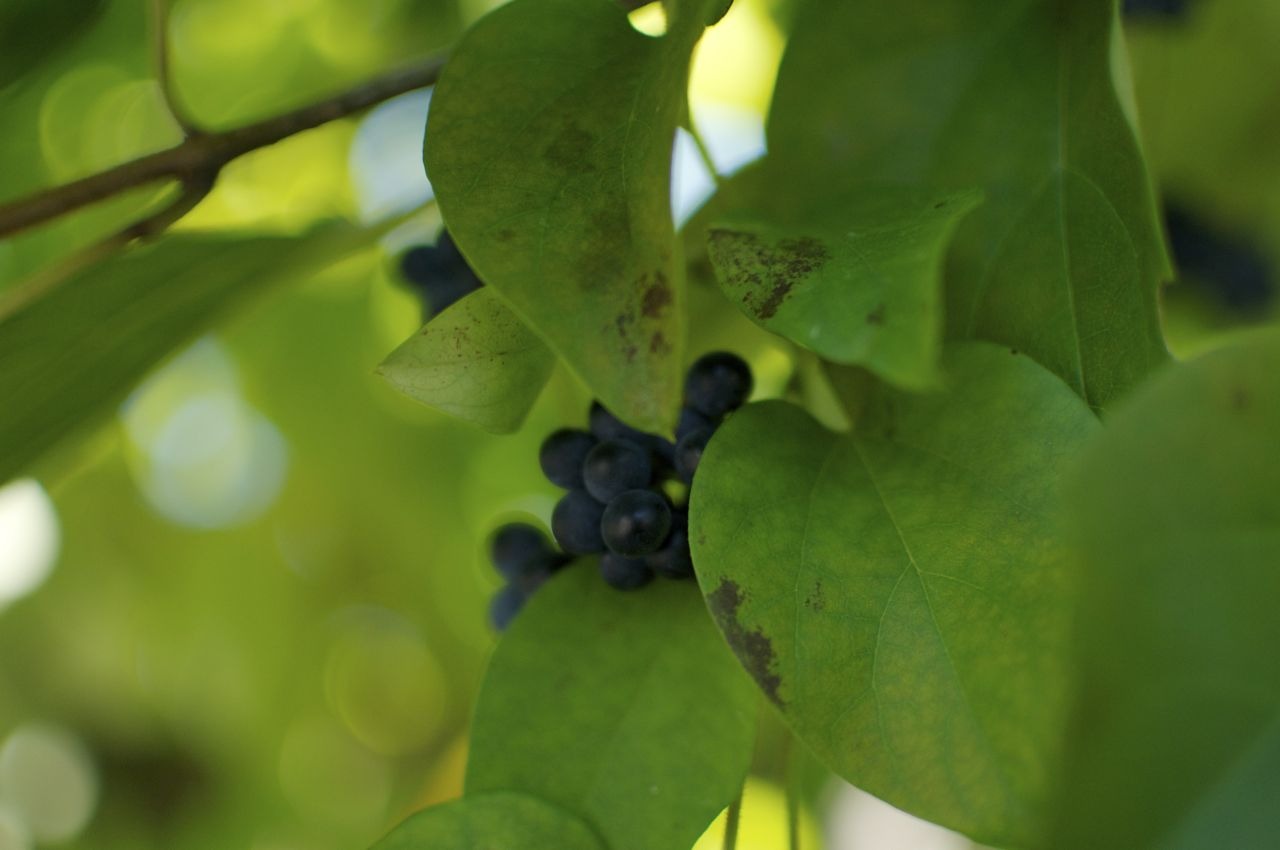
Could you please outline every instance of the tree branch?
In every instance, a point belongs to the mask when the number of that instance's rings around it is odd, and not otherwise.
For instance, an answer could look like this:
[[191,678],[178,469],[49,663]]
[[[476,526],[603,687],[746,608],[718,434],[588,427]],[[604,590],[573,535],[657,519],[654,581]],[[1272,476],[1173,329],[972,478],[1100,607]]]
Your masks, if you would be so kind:
[[249,152],[269,146],[298,133],[356,113],[402,94],[435,84],[444,63],[444,57],[434,57],[417,64],[392,72],[337,95],[284,114],[231,130],[191,136],[174,147],[129,161],[102,172],[0,206],[0,238],[6,237],[131,189],[168,179],[190,183],[211,182],[225,164]]

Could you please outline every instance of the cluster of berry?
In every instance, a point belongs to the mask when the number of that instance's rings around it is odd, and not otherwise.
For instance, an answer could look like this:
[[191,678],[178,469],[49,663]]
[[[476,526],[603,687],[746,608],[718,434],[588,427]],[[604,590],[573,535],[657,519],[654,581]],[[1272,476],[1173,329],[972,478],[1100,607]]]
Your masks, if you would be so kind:
[[543,472],[552,483],[569,490],[552,511],[552,532],[564,554],[557,552],[539,530],[523,523],[504,526],[493,536],[491,553],[495,566],[509,582],[493,599],[490,614],[496,628],[503,629],[535,589],[574,555],[602,554],[598,566],[605,583],[620,590],[640,589],[659,575],[676,580],[695,576],[688,541],[687,485],[691,485],[705,446],[725,416],[745,403],[754,384],[748,364],[732,353],[718,352],[701,357],[688,372],[682,409],[674,443],[660,436],[641,432],[620,421],[597,401],[590,409],[588,430],[560,429],[543,442],[539,458]]
[[468,294],[475,291],[483,285],[461,254],[447,230],[442,230],[435,245],[418,245],[407,250],[400,258],[400,269],[404,278],[423,300],[425,322]]

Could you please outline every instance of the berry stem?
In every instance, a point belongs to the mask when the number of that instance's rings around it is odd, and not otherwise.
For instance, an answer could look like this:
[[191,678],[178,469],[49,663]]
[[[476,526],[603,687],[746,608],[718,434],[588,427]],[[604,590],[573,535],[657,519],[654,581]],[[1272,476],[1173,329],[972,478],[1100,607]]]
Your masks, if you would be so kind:
[[728,808],[723,843],[723,850],[735,850],[737,841],[743,796],[744,785]]

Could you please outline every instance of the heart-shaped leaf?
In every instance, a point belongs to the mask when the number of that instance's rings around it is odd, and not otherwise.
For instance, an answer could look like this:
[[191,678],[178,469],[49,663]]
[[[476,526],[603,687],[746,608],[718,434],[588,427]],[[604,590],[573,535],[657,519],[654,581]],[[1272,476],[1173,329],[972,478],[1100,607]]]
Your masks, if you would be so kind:
[[828,433],[799,408],[775,402],[747,406],[721,427],[705,452],[692,489],[691,536],[699,581],[722,631],[740,660],[813,752],[844,778],[901,808],[998,846],[1028,846],[1040,838],[1065,706],[1070,604],[1055,489],[1061,469],[1098,425],[1088,408],[1061,381],[1029,359],[985,343],[955,345],[943,358],[947,392],[917,396],[881,390],[852,434]]
[[662,580],[632,594],[605,586],[591,560],[572,566],[541,588],[504,637],[493,658],[475,712],[466,784],[469,792],[511,789],[534,793],[585,819],[605,838],[611,850],[687,850],[741,788],[751,760],[758,697],[720,639],[694,586]]
[[648,431],[673,428],[679,400],[684,328],[684,287],[669,203],[669,174],[674,134],[685,109],[690,52],[722,0],[692,0],[676,5],[666,35],[653,39],[633,30],[619,5],[601,0],[516,0],[488,15],[468,32],[446,68],[433,96],[426,140],[426,165],[444,215],[466,259],[613,412]]
[[377,370],[397,389],[418,401],[494,433],[511,433],[519,428],[549,378],[556,359],[549,349],[490,290],[482,289],[468,295],[435,318],[387,357]]

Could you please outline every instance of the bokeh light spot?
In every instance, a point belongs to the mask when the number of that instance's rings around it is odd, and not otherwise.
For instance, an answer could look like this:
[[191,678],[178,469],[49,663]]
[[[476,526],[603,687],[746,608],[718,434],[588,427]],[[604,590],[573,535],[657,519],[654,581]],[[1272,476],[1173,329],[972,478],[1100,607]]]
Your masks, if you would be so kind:
[[126,403],[122,414],[131,443],[130,464],[145,498],[159,514],[180,525],[197,528],[222,528],[252,521],[276,502],[286,477],[288,454],[286,442],[274,425],[242,398],[233,364],[223,348],[211,340],[203,340],[143,384]]
[[41,485],[32,479],[21,479],[0,488],[0,606],[29,594],[42,584],[53,568],[60,546],[60,530],[55,508]]
[[445,713],[445,679],[440,664],[412,625],[390,611],[378,609],[358,609],[346,612],[326,662],[324,690],[332,708],[355,738],[374,752],[387,756],[400,756],[420,750],[440,733]]
[[302,816],[316,822],[351,828],[378,826],[384,820],[391,789],[391,771],[385,762],[359,745],[331,717],[315,716],[296,721],[287,732],[281,748],[279,763],[279,778],[285,794]]
[[39,723],[32,723],[17,728],[0,749],[0,800],[19,818],[36,841],[46,843],[66,842],[80,833],[92,817],[98,795],[97,771],[88,753],[79,740],[63,729]]

